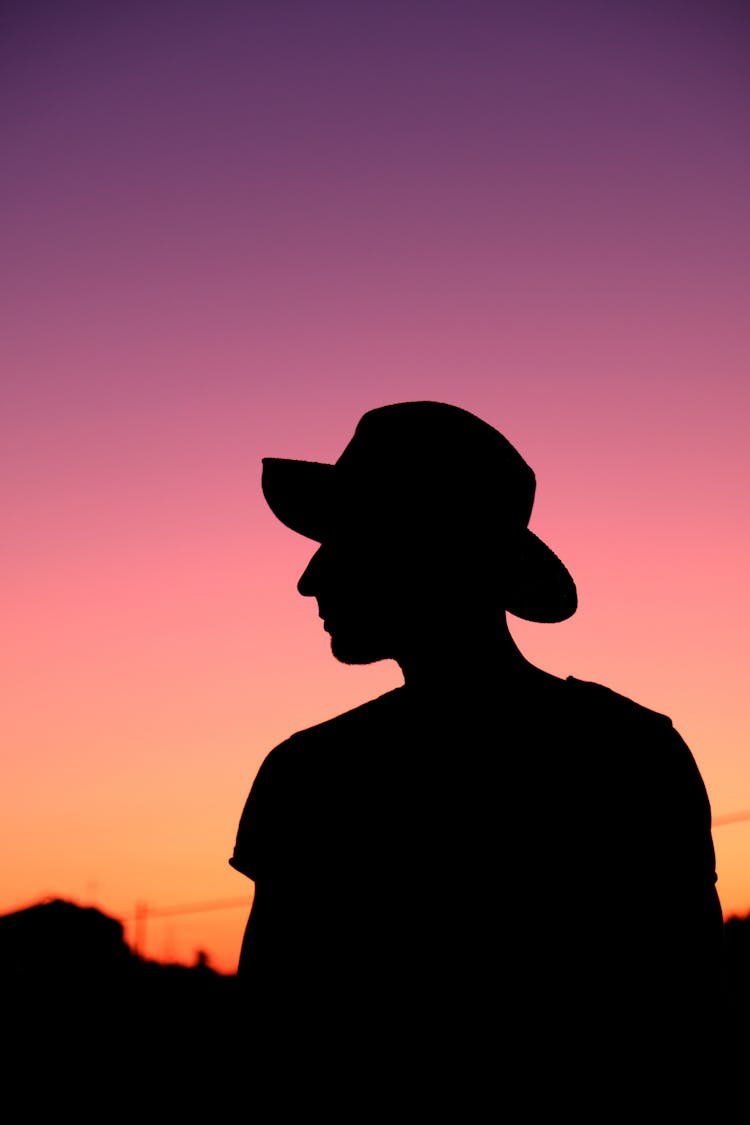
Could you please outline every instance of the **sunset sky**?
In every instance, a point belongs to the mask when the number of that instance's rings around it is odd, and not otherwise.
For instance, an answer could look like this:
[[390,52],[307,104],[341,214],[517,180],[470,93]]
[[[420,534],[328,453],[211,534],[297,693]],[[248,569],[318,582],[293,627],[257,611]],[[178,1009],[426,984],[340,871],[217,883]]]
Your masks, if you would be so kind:
[[294,588],[315,546],[277,523],[259,491],[262,456],[336,460],[364,410],[389,402],[429,397],[465,406],[501,429],[536,470],[538,487],[531,527],[561,555],[578,583],[580,611],[563,625],[510,624],[525,655],[551,672],[596,680],[669,715],[694,752],[711,798],[724,915],[750,913],[750,718],[747,645],[750,628],[750,316],[750,8],[737,0],[592,2],[163,0],[112,2],[6,0],[0,10],[1,207],[0,404],[2,746],[0,914],[53,895],[96,906],[123,921],[147,956],[192,963],[199,948],[219,970],[233,972],[253,886],[227,864],[244,798],[263,756],[287,735],[401,683],[395,663],[350,669],[333,661],[313,603]]

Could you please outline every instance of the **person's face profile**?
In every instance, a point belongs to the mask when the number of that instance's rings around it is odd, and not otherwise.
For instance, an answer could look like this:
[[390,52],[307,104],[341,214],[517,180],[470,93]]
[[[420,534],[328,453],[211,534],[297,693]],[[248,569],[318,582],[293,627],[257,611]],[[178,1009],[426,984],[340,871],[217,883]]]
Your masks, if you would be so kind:
[[395,536],[389,540],[364,534],[325,539],[314,554],[298,582],[298,593],[316,599],[325,630],[330,634],[332,654],[343,663],[358,664],[397,657],[404,640],[412,635],[427,611],[433,612],[427,560]]

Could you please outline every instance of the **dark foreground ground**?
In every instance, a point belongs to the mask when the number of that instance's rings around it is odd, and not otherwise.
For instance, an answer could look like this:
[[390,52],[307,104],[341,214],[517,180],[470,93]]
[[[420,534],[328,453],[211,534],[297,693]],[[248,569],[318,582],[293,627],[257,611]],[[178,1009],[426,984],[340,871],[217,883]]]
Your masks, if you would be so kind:
[[[252,1098],[259,1076],[243,1048],[242,1016],[236,978],[215,973],[206,964],[191,968],[147,962],[123,950],[115,971],[110,961],[68,960],[68,970],[57,960],[37,962],[36,968],[5,962],[2,998],[2,1031],[3,1103],[17,1106],[9,1121],[35,1120],[44,1115],[90,1121],[120,1120],[126,1114],[138,1122],[173,1120],[178,1116],[214,1121],[226,1115],[249,1121],[274,1120],[258,1113]],[[746,1110],[750,1098],[750,917],[726,922],[726,1006],[716,1030],[725,1068],[719,1084],[732,1083]],[[361,1091],[352,1104],[350,1122],[369,1121],[367,1091]],[[539,1120],[518,1110],[507,1118],[511,1121]],[[452,1115],[462,1125],[485,1117]],[[498,1077],[502,1088],[502,1048],[498,1041]],[[532,1105],[535,1082],[545,1085],[541,1074],[528,1087]],[[287,1078],[292,1090],[297,1077],[291,1073]],[[392,1119],[399,1119],[400,1111],[394,1105]],[[624,1092],[611,1091],[615,1101]]]

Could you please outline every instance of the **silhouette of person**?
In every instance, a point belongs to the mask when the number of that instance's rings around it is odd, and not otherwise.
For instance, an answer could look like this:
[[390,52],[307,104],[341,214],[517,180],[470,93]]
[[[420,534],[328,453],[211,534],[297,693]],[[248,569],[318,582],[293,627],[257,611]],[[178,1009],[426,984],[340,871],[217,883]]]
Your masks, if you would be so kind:
[[666,1072],[665,1098],[682,1082],[688,1090],[708,1067],[720,998],[723,930],[707,792],[693,756],[670,720],[600,684],[546,673],[523,656],[508,629],[507,614],[535,622],[564,622],[577,608],[576,584],[559,558],[529,529],[536,477],[519,453],[494,427],[457,405],[427,401],[390,404],[365,413],[336,464],[264,458],[262,485],[267,502],[282,523],[319,544],[297,586],[301,595],[315,599],[336,660],[357,665],[393,658],[404,672],[402,686],[286,739],[266,756],[252,784],[238,827],[231,865],[255,883],[237,971],[244,998],[242,1029],[256,1081],[276,1097],[315,1090],[323,1105],[356,1088],[356,1103],[439,1109],[489,1105],[521,1082],[528,1100],[554,1088],[556,1104],[577,1105],[605,1085],[620,1098]]

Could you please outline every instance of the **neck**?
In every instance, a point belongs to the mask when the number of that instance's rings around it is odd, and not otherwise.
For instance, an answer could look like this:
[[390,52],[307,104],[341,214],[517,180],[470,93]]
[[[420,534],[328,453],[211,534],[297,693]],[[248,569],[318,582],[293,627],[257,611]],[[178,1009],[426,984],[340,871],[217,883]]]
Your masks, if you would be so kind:
[[495,621],[491,628],[461,627],[446,628],[432,636],[422,639],[396,659],[404,676],[405,686],[410,690],[428,691],[432,693],[443,690],[481,693],[485,687],[496,692],[531,677],[546,675],[524,657],[512,637],[504,618],[499,622]]

